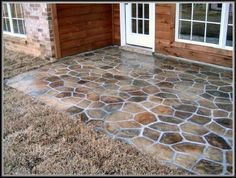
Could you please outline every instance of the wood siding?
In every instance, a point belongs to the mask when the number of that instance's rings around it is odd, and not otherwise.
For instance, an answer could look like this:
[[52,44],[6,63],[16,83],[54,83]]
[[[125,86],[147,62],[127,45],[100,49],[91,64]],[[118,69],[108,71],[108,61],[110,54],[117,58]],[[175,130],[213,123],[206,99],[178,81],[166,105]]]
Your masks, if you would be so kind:
[[57,4],[57,18],[60,48],[61,50],[61,57],[67,56],[86,51],[92,50],[103,47],[108,46],[112,44],[112,4]]
[[113,25],[113,44],[120,45],[120,9],[119,4],[113,4],[112,7]]
[[156,52],[174,56],[186,58],[194,60],[208,63],[215,64],[228,67],[232,67],[232,51],[210,47],[199,45],[176,42],[175,41],[175,4],[160,4],[156,5],[156,10],[155,39],[155,50]]

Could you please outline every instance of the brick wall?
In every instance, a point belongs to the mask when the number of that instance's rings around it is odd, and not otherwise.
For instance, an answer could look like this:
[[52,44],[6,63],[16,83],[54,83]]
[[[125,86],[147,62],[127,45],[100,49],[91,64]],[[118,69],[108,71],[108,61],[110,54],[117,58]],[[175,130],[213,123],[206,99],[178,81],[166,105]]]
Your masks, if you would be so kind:
[[55,56],[55,53],[53,39],[54,41],[53,35],[51,19],[51,7],[49,4],[45,3],[22,3],[22,5],[24,13],[25,24],[26,30],[26,38],[18,37],[4,34],[3,36],[3,40],[5,47],[12,50],[24,52],[35,56],[39,56],[45,58],[51,58]]

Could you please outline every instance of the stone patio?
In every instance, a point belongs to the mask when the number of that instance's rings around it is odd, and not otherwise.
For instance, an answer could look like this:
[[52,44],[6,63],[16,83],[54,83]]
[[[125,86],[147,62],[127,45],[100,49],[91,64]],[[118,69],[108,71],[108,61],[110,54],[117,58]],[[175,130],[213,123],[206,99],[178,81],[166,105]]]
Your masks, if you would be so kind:
[[34,97],[59,110],[65,111],[73,115],[79,115],[84,122],[94,124],[97,130],[101,130],[112,138],[121,140],[133,145],[143,152],[151,155],[163,163],[173,164],[197,174],[214,174],[223,175],[232,174],[233,144],[233,121],[232,71],[228,71],[211,67],[185,63],[168,59],[159,59],[155,57],[124,51],[116,47],[108,47],[101,49],[69,57],[47,66],[17,76],[7,81],[8,85]]

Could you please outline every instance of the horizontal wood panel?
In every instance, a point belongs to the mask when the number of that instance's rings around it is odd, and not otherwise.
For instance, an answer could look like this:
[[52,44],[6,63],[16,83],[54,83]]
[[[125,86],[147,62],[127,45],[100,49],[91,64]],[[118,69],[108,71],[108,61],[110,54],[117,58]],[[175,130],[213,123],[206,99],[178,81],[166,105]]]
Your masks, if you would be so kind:
[[75,46],[79,46],[84,45],[89,43],[93,43],[95,40],[95,42],[103,40],[108,40],[112,38],[112,36],[108,34],[111,34],[109,33],[105,34],[103,34],[90,36],[85,38],[81,38],[80,40],[75,39],[68,41],[63,42],[61,46],[62,49],[67,49],[71,47],[72,49]]
[[[81,15],[81,16],[87,14],[95,13],[106,12],[111,12],[111,5],[101,4],[103,5],[84,4],[86,5],[81,4],[79,5],[75,5],[70,8],[61,10],[59,11],[60,13],[58,15],[59,19],[61,17],[71,17]],[[79,11],[78,9],[79,7]]]
[[111,40],[106,40],[104,41],[100,41],[93,43],[91,43],[81,46],[70,48],[62,51],[62,56],[66,56],[76,54],[82,52],[93,50],[99,48],[107,46],[107,45],[110,41]]
[[69,55],[75,54],[80,52],[92,50],[101,47],[107,46],[112,44],[112,4],[75,4],[77,5],[71,4],[58,4],[57,9],[58,27],[60,43],[62,57]]
[[73,32],[82,31],[90,29],[97,29],[99,32],[99,30],[103,30],[108,29],[107,27],[112,25],[112,22],[110,21],[106,21],[102,20],[104,21],[96,21],[89,23],[91,22],[85,22],[77,24],[72,25],[71,28],[66,27],[68,26],[59,27],[60,29],[60,34],[66,35],[67,34]]
[[186,58],[198,61],[214,64],[230,67],[232,66],[232,57],[214,53],[208,53],[206,56],[206,52],[201,51],[197,50],[175,47],[176,46],[165,46],[163,47],[159,47],[159,51],[160,51],[165,54]]
[[171,4],[162,4],[160,5],[156,5],[156,21],[155,28],[156,26],[155,33],[155,50],[156,52],[174,56],[181,57],[203,62],[220,65],[223,66],[232,67],[232,51],[221,49],[210,47],[185,43],[175,42],[175,5]]
[[83,22],[91,21],[102,20],[106,20],[108,16],[107,17],[108,13],[109,12],[103,12],[99,13],[94,13],[85,15],[82,19],[80,15],[71,17],[61,17],[59,22],[59,26],[66,26],[76,24]]

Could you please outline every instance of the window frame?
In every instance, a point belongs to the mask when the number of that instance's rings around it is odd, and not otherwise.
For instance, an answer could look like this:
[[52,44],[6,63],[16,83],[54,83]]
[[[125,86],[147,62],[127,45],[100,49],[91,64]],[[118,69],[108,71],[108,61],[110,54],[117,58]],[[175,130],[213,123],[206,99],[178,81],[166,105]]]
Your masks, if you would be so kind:
[[[179,23],[181,19],[179,17],[179,11],[180,3],[176,3],[176,8],[175,29],[175,41],[177,42],[181,42],[186,43],[199,45],[217,48],[228,50],[233,50],[234,43],[233,46],[226,46],[227,35],[228,25],[229,9],[230,3],[222,3],[221,20],[220,22],[214,22],[211,24],[220,24],[219,43],[220,44],[215,44],[207,42],[192,41],[194,40],[190,39],[191,40],[181,39],[179,37]],[[190,3],[192,4],[191,9],[191,19],[184,21],[190,21],[191,23],[191,27],[193,22],[197,22],[199,20],[193,20],[193,4],[195,3]],[[180,4],[189,4],[189,2],[184,2]],[[204,23],[210,23],[212,22],[207,22],[205,19]],[[192,27],[191,29],[190,36],[192,33]],[[232,19],[232,23],[233,21],[235,19]],[[205,27],[205,32],[206,30],[206,25]],[[208,4],[210,3],[206,3],[204,4]],[[203,21],[200,22],[203,23]],[[200,1],[199,3],[201,3]],[[233,4],[232,5],[233,7]],[[207,14],[206,15],[207,17]]]
[[[7,7],[8,17],[10,25],[10,32],[6,31],[3,30],[3,34],[9,35],[17,37],[25,38],[27,37],[26,33],[26,29],[25,26],[23,27],[25,31],[25,34],[14,33],[13,24],[13,19],[15,19],[16,19],[16,18],[13,18],[12,15],[11,9],[10,7],[10,3],[5,3]],[[20,19],[24,21],[25,24],[25,20],[23,16],[22,18],[17,18],[17,19]],[[23,12],[23,7],[22,9],[22,14]],[[17,3],[13,3],[11,4],[15,4]],[[2,25],[4,25],[3,23],[2,21]]]

